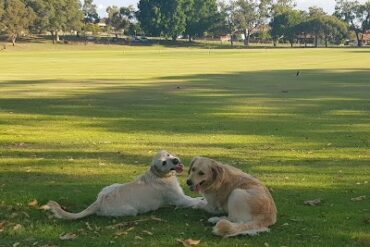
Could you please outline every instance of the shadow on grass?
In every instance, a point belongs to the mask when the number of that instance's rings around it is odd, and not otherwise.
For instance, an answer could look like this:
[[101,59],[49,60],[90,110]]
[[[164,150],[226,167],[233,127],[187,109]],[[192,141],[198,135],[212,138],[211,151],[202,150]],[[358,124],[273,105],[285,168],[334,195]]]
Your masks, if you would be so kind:
[[[296,77],[296,70],[276,71],[244,72],[225,74],[205,74],[157,78],[158,83],[137,86],[125,85],[128,81],[114,80],[105,80],[109,86],[104,85],[104,80],[86,82],[86,89],[59,89],[71,96],[59,97],[44,97],[0,98],[1,111],[23,114],[36,114],[42,116],[47,122],[51,118],[57,121],[57,116],[82,118],[88,120],[80,127],[100,128],[114,132],[147,132],[167,134],[213,134],[299,138],[302,142],[335,139],[339,134],[348,139],[364,139],[368,131],[360,126],[369,122],[368,110],[370,85],[368,81],[370,70],[360,70],[352,69],[351,71],[319,70],[302,70],[300,76]],[[52,84],[67,83],[73,85],[74,81],[27,81],[3,81],[0,86],[5,90],[16,90],[29,83],[36,86],[43,83],[51,83],[49,90],[53,90]],[[43,118],[36,122],[26,118],[16,124],[31,125],[43,125]],[[2,119],[2,124],[8,124],[14,119]],[[30,92],[44,89],[37,88],[27,90]],[[336,132],[331,132],[336,125]],[[369,140],[364,140],[367,146]]]

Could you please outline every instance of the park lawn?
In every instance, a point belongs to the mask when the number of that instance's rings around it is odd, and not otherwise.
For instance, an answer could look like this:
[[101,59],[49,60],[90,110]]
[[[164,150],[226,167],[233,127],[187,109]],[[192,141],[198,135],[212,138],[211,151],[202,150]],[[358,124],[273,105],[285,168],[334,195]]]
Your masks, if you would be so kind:
[[[201,239],[201,246],[370,246],[370,218],[370,49],[276,49],[214,50],[191,48],[142,47],[75,45],[19,44],[0,53],[0,246],[11,246],[19,241],[19,246],[47,246],[180,246],[176,239]],[[152,156],[160,149],[166,149],[179,155],[187,165],[191,158],[198,155],[207,156],[233,165],[259,178],[271,189],[279,212],[278,221],[269,233],[254,237],[242,237],[222,239],[211,234],[211,226],[206,223],[209,214],[196,210],[167,208],[133,218],[102,218],[94,216],[76,222],[68,222],[50,218],[47,213],[27,205],[36,198],[40,206],[51,199],[58,201],[70,211],[80,211],[93,202],[101,188],[110,184],[131,181],[147,169]],[[324,202],[316,207],[304,206],[304,200],[321,198]],[[58,236],[64,233],[73,233],[79,235],[75,240],[61,241]],[[179,177],[186,193],[193,196],[185,186],[186,173]],[[366,195],[366,200],[354,201],[350,199]],[[121,228],[113,225],[125,223]],[[127,236],[121,233],[129,229]]]

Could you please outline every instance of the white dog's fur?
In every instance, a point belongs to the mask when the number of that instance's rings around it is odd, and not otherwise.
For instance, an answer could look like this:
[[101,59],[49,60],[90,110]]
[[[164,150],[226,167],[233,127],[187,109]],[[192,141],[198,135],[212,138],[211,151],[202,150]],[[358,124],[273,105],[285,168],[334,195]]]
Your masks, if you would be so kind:
[[94,214],[102,216],[133,216],[155,210],[166,205],[174,205],[178,207],[192,207],[202,202],[201,198],[193,198],[186,196],[180,186],[176,176],[176,172],[182,172],[183,166],[179,158],[165,151],[161,151],[154,157],[149,170],[135,181],[124,184],[114,184],[104,188],[98,195],[97,200],[86,209],[79,213],[70,213],[63,210],[58,203],[51,201],[48,204],[50,210],[54,213],[56,217],[63,219],[72,220],[79,219]]

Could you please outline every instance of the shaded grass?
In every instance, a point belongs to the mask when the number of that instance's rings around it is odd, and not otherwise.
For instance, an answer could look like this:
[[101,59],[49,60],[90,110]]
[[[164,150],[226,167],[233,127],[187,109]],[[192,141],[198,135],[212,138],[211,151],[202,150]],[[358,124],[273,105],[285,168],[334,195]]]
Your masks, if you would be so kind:
[[[91,47],[53,46],[27,44],[1,54],[0,101],[0,218],[25,226],[25,231],[14,234],[10,225],[1,234],[0,246],[8,246],[17,241],[27,246],[36,241],[64,246],[104,246],[112,240],[111,246],[175,246],[177,238],[203,239],[201,246],[261,246],[268,242],[272,246],[367,246],[369,227],[363,221],[370,216],[368,200],[352,203],[351,198],[363,195],[370,196],[369,183],[370,168],[369,137],[370,59],[365,50],[354,49],[213,51],[209,55],[206,51],[195,49],[182,49],[115,47],[95,46]],[[274,190],[273,194],[279,210],[279,220],[270,233],[253,238],[243,237],[223,241],[211,234],[211,226],[205,223],[208,215],[201,211],[167,208],[151,213],[167,221],[163,224],[152,220],[141,222],[126,236],[115,238],[113,230],[104,228],[116,223],[148,218],[152,214],[131,218],[110,219],[93,217],[73,223],[49,219],[45,213],[31,209],[27,205],[34,197],[43,204],[50,199],[58,200],[70,210],[78,211],[90,204],[102,187],[113,183],[130,181],[147,169],[147,165],[155,152],[163,148],[175,152],[187,162],[195,155],[209,156],[234,165],[258,177]],[[61,242],[57,236],[64,232],[75,232],[80,236],[71,242]],[[323,206],[312,208],[303,205],[303,200],[323,198]],[[95,232],[87,230],[86,221],[100,229]],[[147,236],[142,230],[150,230],[155,235]],[[185,176],[180,176],[181,183],[185,186]],[[141,236],[145,240],[137,240],[134,236]],[[296,78],[297,69],[302,73]]]

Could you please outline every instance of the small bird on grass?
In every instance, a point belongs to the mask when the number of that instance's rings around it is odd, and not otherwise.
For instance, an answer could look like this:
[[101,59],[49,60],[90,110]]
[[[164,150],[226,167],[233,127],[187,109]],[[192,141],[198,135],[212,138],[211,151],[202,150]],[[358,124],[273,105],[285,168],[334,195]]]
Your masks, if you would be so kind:
[[297,71],[296,76],[297,78],[300,74],[300,71]]

